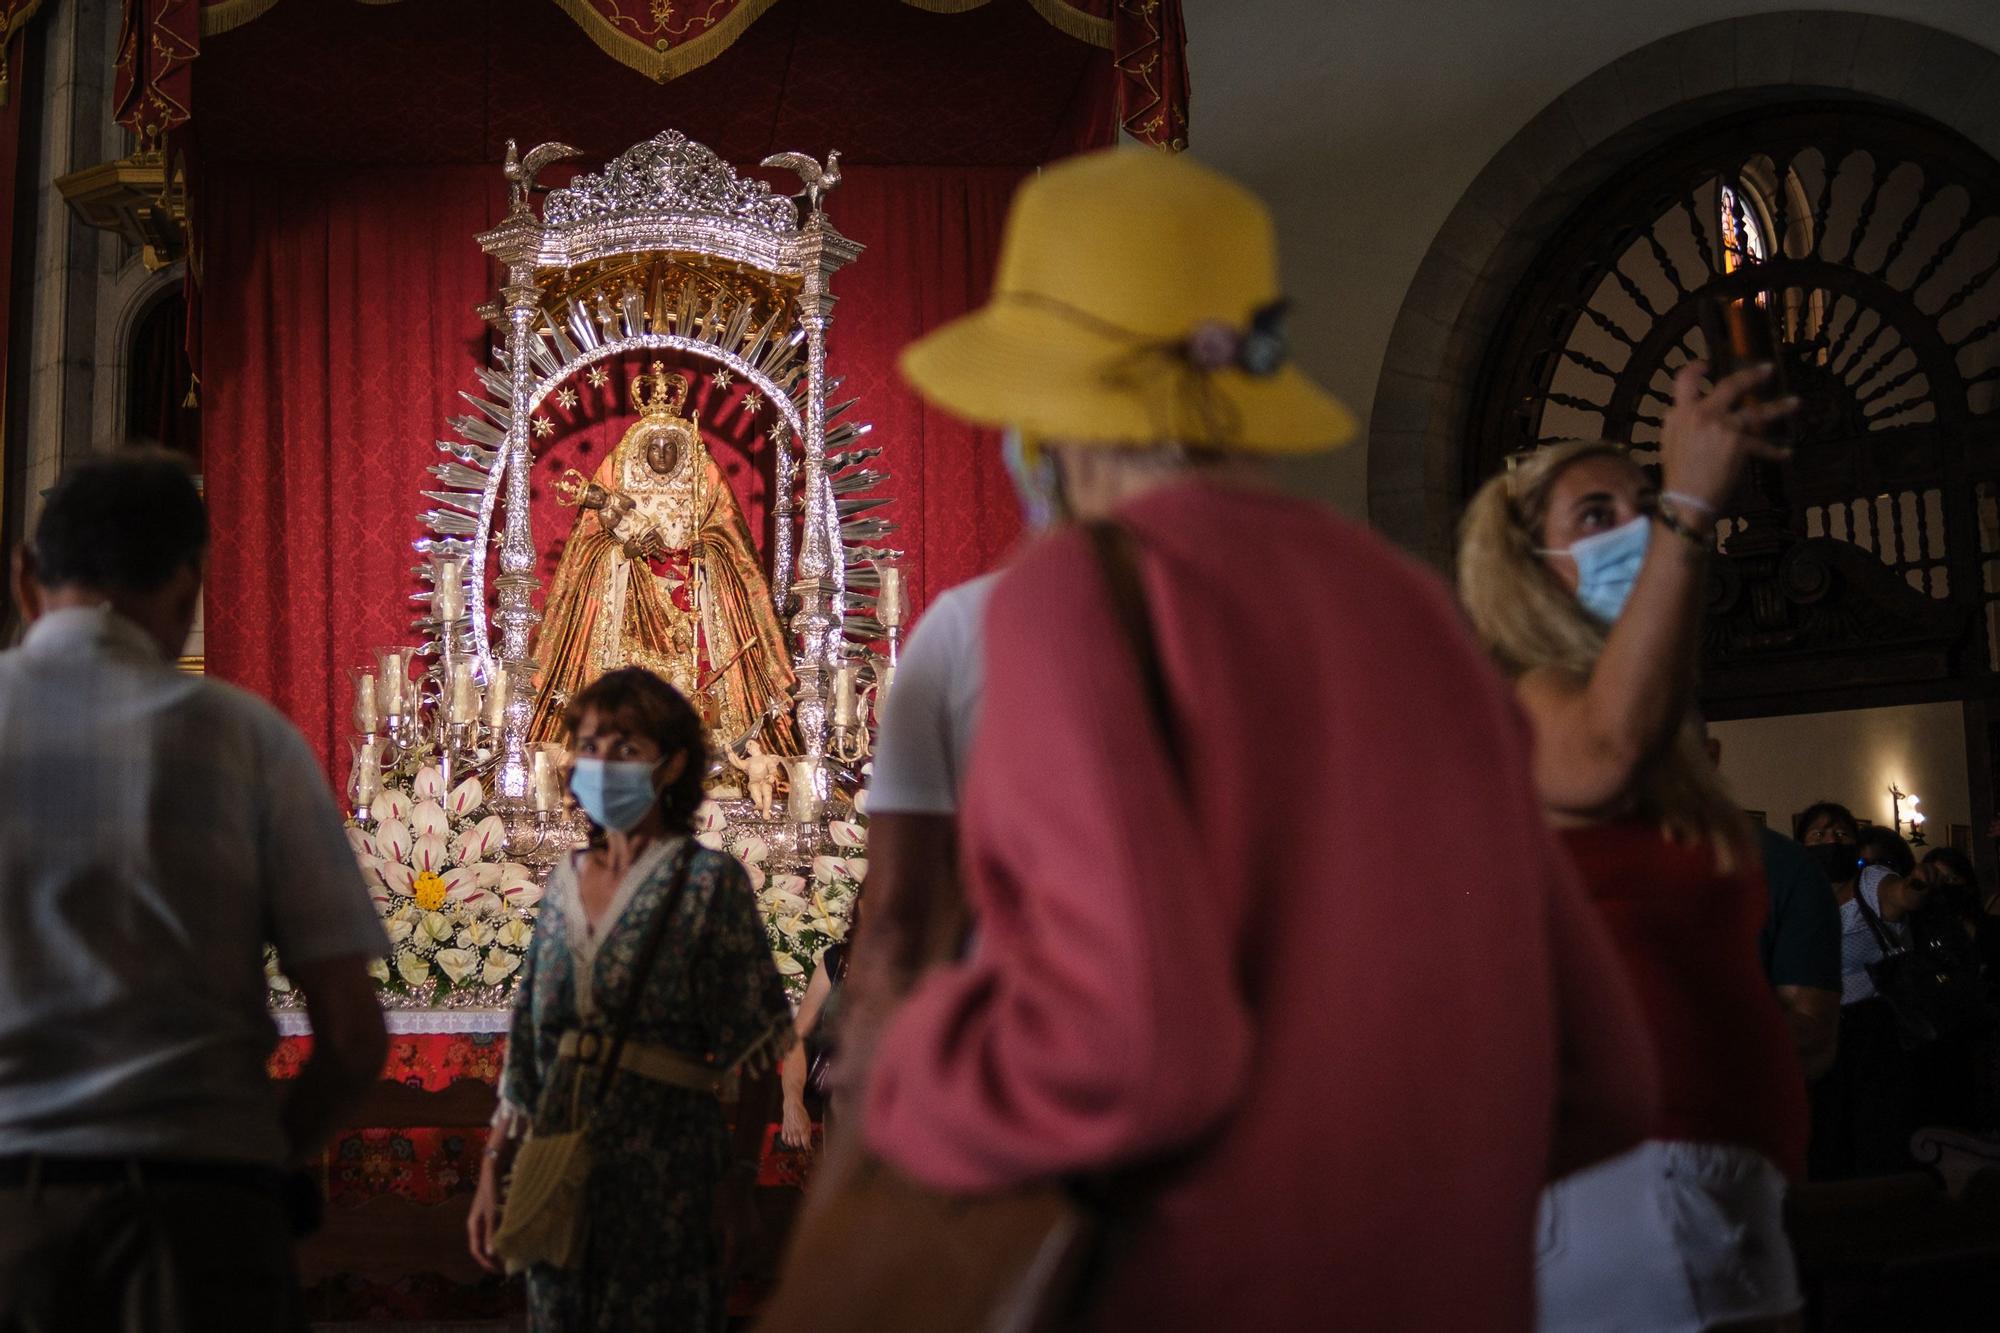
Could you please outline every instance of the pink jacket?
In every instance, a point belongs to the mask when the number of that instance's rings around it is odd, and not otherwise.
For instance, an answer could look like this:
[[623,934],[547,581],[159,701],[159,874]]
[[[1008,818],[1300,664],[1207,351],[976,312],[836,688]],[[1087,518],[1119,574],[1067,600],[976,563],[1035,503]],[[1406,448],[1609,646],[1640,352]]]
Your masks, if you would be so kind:
[[1304,503],[1232,485],[1190,481],[1145,496],[1122,515],[1144,545],[1143,577],[1174,705],[1186,787],[1170,765],[1086,541],[1067,531],[1032,548],[996,589],[987,621],[988,685],[961,814],[965,872],[982,931],[976,959],[931,975],[884,1034],[862,1115],[870,1148],[933,1185],[975,1192],[1201,1146],[1137,1215],[1095,1311],[1103,1329],[1529,1328],[1532,1318],[1533,1218],[1545,1179],[1645,1136],[1653,1081],[1630,994],[1538,806],[1528,774],[1526,729],[1438,581],[1367,533]]

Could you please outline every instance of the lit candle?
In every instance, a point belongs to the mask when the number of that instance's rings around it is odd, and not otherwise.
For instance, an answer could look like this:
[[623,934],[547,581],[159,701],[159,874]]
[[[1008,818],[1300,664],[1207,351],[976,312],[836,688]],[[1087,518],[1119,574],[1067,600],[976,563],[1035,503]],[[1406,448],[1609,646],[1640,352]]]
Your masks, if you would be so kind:
[[536,747],[533,754],[532,775],[532,787],[534,807],[539,813],[557,809],[561,802],[561,791],[559,774],[554,755],[547,745]]
[[408,679],[409,650],[405,648],[385,648],[378,651],[378,697],[381,709],[391,716],[402,715],[410,711],[409,705],[414,702]]
[[857,684],[860,669],[858,665],[848,664],[836,668],[834,672],[834,726],[842,728],[850,728],[856,725],[858,718],[858,703]]
[[366,734],[371,734],[380,730],[382,717],[377,698],[377,677],[373,671],[359,670],[354,673],[354,689],[353,720],[356,730]]
[[378,747],[380,742],[373,738],[354,742],[354,764],[350,788],[357,810],[371,804],[380,790],[381,778]]
[[879,622],[887,629],[901,628],[907,609],[904,593],[903,571],[896,565],[882,567],[880,575],[881,580],[877,604]]
[[878,660],[876,664],[877,690],[877,700],[876,705],[878,712],[883,706],[883,702],[891,689],[897,668],[895,664]]
[[487,686],[485,697],[486,724],[496,736],[505,729],[505,717],[511,693],[511,676],[503,669],[496,668]]
[[440,558],[436,563],[434,571],[432,602],[433,615],[438,620],[448,623],[461,617],[465,610],[465,592],[463,580],[464,561],[456,558]]
[[478,692],[472,673],[472,666],[469,662],[458,661],[451,664],[447,698],[447,721],[453,725],[468,725],[477,721],[480,713]]

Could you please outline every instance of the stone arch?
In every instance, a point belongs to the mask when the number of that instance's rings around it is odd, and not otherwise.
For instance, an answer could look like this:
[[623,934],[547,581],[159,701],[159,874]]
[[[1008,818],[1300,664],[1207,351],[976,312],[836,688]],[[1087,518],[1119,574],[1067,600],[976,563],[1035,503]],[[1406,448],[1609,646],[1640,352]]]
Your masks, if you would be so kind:
[[98,430],[97,447],[107,447],[124,439],[131,425],[127,418],[131,373],[131,343],[141,321],[157,303],[179,288],[185,280],[184,264],[178,262],[153,272],[132,261],[117,275],[101,302],[109,317],[101,319],[97,333],[96,363],[98,370],[93,387],[93,418]]
[[1442,566],[1449,566],[1464,485],[1469,419],[1486,351],[1509,300],[1534,258],[1575,206],[1626,165],[1654,147],[1717,116],[1816,94],[1903,106],[1926,114],[2000,158],[2000,54],[1966,39],[1906,20],[1852,13],[1789,11],[1721,20],[1656,41],[1611,62],[1550,103],[1489,160],[1443,223],[1413,278],[1393,327],[1373,402],[1368,443],[1370,518],[1385,535]]

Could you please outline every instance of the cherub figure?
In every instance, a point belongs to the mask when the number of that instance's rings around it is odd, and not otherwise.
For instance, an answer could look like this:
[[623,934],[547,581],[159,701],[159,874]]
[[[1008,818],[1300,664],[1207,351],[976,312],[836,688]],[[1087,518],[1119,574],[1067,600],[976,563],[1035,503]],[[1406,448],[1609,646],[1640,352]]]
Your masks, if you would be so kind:
[[750,798],[762,819],[770,820],[775,802],[777,784],[783,769],[783,758],[767,754],[758,740],[750,739],[744,742],[742,755],[733,748],[726,754],[730,765],[744,774]]

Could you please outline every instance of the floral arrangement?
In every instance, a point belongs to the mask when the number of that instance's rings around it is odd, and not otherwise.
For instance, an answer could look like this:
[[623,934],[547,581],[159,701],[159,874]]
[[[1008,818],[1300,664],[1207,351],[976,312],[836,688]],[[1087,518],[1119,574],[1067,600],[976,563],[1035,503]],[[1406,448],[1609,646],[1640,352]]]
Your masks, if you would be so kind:
[[[422,1004],[441,1003],[456,991],[483,990],[480,1000],[502,1003],[523,963],[543,889],[526,866],[501,859],[506,833],[500,816],[486,812],[486,793],[475,776],[448,789],[439,767],[426,764],[405,781],[384,775],[383,787],[368,811],[371,828],[351,823],[347,831],[390,940],[392,955],[371,964],[371,973],[384,990]],[[266,972],[273,991],[289,995],[291,987],[269,956]]]
[[709,848],[727,851],[744,864],[757,891],[769,941],[779,971],[795,1004],[801,1000],[820,956],[827,947],[846,938],[853,903],[866,873],[864,823],[837,819],[828,825],[835,852],[814,857],[810,875],[768,872],[766,865],[771,849],[753,828],[729,825],[724,808],[710,800],[697,813],[697,839]]
[[[480,1004],[505,1004],[529,947],[543,889],[526,866],[503,859],[505,831],[501,817],[486,811],[486,793],[475,776],[448,790],[440,769],[426,764],[405,780],[385,774],[383,788],[370,807],[368,825],[350,824],[347,831],[392,944],[392,955],[370,965],[381,989],[414,1005],[440,1004],[456,993]],[[831,850],[812,859],[809,875],[770,870],[771,847],[752,824],[730,822],[725,807],[709,799],[697,813],[697,840],[734,856],[745,866],[758,897],[774,959],[795,1004],[801,1000],[823,950],[846,938],[852,907],[867,872],[865,819],[858,807],[852,820],[830,820]],[[267,950],[266,979],[281,1003],[293,998],[293,989]]]

